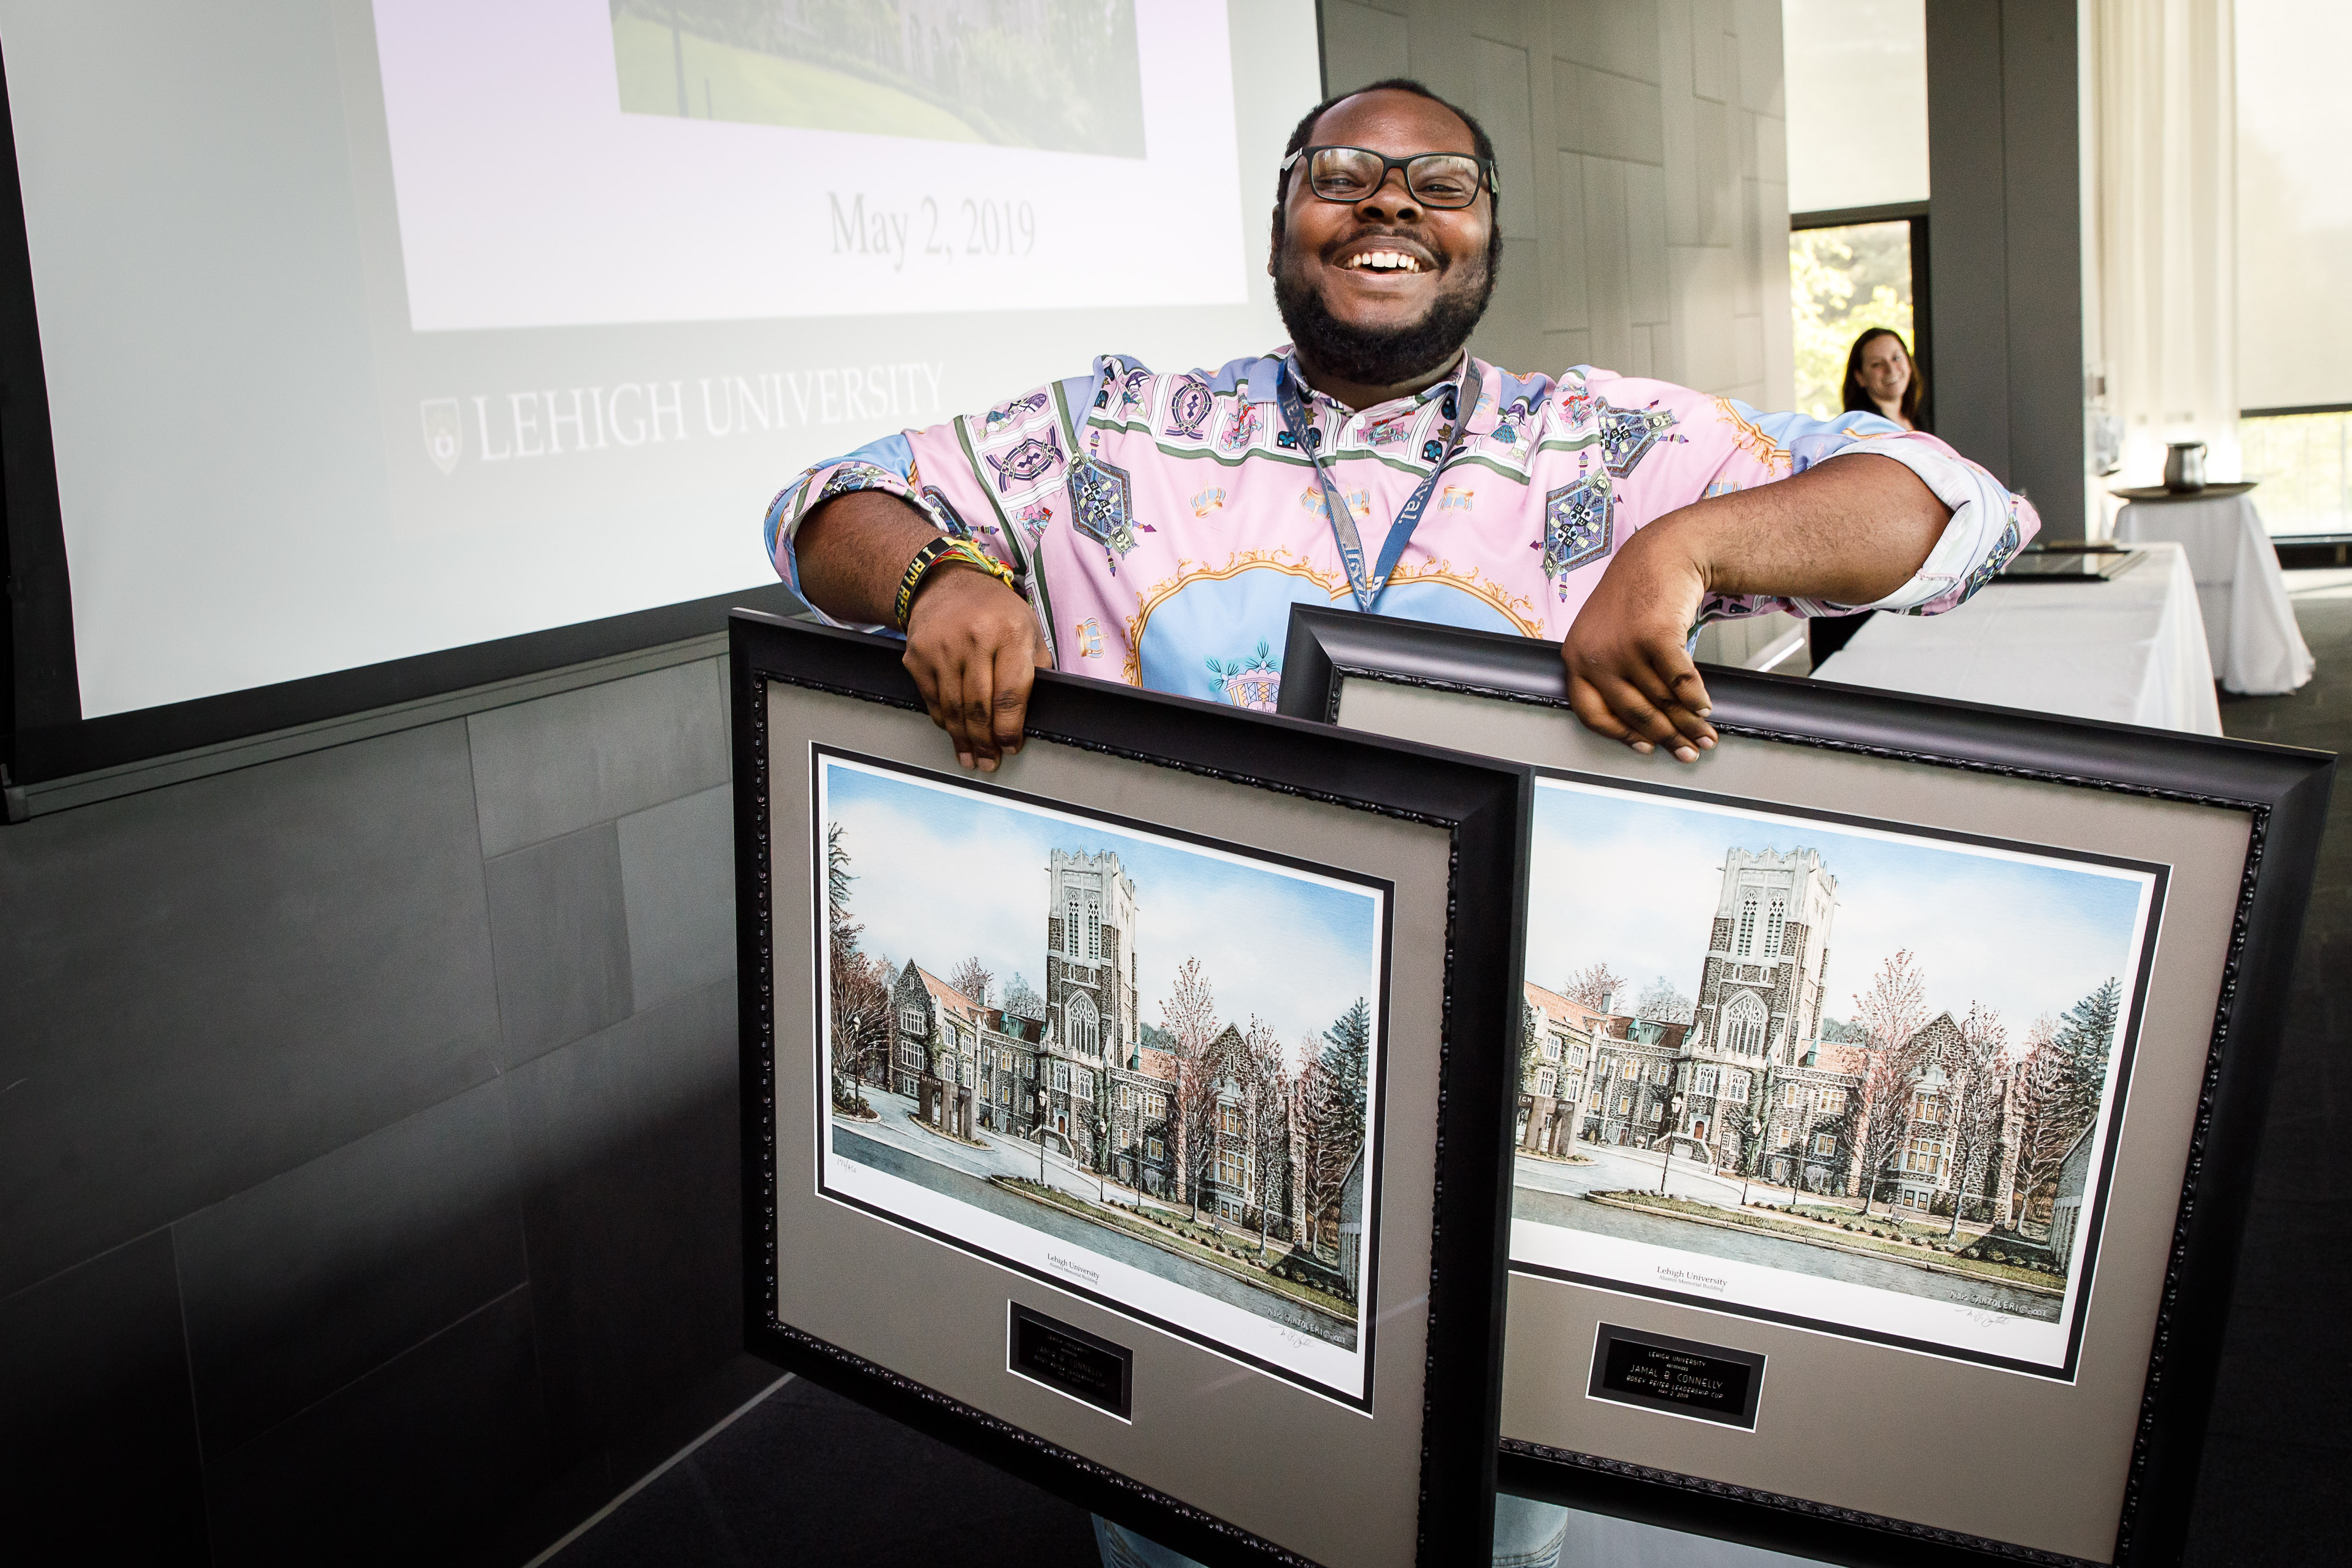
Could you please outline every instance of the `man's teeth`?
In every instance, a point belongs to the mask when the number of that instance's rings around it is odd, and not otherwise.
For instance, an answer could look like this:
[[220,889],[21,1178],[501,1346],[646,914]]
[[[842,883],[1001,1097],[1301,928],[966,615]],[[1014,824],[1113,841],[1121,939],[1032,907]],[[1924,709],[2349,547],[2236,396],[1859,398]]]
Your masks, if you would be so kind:
[[1408,254],[1392,251],[1376,251],[1359,255],[1349,264],[1353,268],[1366,270],[1401,270],[1410,272],[1418,272],[1423,269],[1417,258]]

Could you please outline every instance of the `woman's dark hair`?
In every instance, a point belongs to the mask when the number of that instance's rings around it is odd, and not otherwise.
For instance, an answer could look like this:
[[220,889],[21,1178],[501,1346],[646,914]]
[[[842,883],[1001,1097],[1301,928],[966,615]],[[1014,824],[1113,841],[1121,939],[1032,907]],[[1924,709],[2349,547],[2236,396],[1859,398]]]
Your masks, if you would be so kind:
[[1902,416],[1918,430],[1930,428],[1922,410],[1926,402],[1926,386],[1916,358],[1900,334],[1889,328],[1880,327],[1865,330],[1855,340],[1850,350],[1843,391],[1843,409],[1847,412],[1879,413],[1878,406],[1863,384],[1860,374],[1865,348],[1877,338],[1892,338],[1902,350],[1910,369],[1910,376],[1898,406]]
[[[1329,97],[1307,112],[1295,127],[1284,148],[1285,160],[1308,144],[1316,124],[1324,114],[1345,99],[1377,91],[1394,91],[1415,95],[1443,107],[1461,120],[1471,133],[1476,158],[1491,172],[1497,159],[1494,142],[1478,120],[1467,111],[1415,80],[1399,78],[1381,80]],[[1488,257],[1490,276],[1499,266],[1504,244],[1499,219],[1499,179],[1490,179],[1488,192],[1492,226]],[[1278,242],[1285,230],[1285,206],[1288,187],[1289,172],[1278,171],[1272,227]]]

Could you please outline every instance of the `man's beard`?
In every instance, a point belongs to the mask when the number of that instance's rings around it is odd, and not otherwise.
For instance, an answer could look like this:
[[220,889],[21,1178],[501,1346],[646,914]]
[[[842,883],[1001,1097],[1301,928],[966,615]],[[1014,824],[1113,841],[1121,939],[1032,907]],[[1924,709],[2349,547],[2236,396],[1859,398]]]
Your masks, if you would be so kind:
[[1495,286],[1495,269],[1489,258],[1481,257],[1477,276],[1440,291],[1420,320],[1395,327],[1364,327],[1340,320],[1331,313],[1318,288],[1305,282],[1286,258],[1274,280],[1277,309],[1294,344],[1316,371],[1362,386],[1395,386],[1443,367],[1460,351],[1486,308]]

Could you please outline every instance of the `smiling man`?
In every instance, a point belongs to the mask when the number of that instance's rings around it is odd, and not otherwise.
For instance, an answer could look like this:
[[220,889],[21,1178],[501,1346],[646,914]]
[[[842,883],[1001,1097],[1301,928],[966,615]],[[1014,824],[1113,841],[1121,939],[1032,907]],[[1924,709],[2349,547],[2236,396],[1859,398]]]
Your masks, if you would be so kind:
[[[1576,715],[1595,731],[1690,762],[1713,743],[1706,693],[1686,649],[1701,622],[1773,609],[1832,614],[1869,607],[1927,614],[1953,607],[1992,576],[2038,527],[2031,507],[1940,442],[1864,413],[1819,422],[1591,367],[1526,375],[1478,361],[1464,349],[1492,293],[1501,254],[1493,146],[1475,121],[1412,82],[1391,80],[1319,105],[1295,130],[1278,174],[1269,269],[1291,345],[1216,369],[1160,374],[1119,357],[950,423],[890,437],[801,476],[769,508],[766,542],[780,575],[834,622],[905,633],[907,664],[964,765],[989,770],[1017,747],[1034,667],[1041,665],[1263,710],[1274,706],[1289,607],[1297,601],[1561,640]],[[1556,1558],[1567,1515],[1507,1497],[1499,1511],[1495,1561],[1530,1568]],[[1108,1568],[1181,1561],[1106,1523],[1098,1527]]]
[[1928,614],[1955,606],[2000,570],[2038,527],[2031,507],[1940,442],[1866,413],[1817,421],[1587,366],[1526,375],[1476,361],[1463,347],[1492,293],[1501,254],[1493,145],[1473,119],[1411,81],[1387,81],[1331,100],[1299,122],[1279,171],[1269,268],[1290,346],[1211,370],[1158,373],[1119,357],[947,424],[889,437],[801,476],[769,508],[765,539],[779,573],[830,621],[906,634],[908,665],[964,765],[987,769],[1015,748],[1034,665],[1264,709],[1274,706],[1289,605],[1303,602],[1562,640],[1575,713],[1595,731],[1690,761],[1713,743],[1706,690],[1685,649],[1699,622],[1775,609],[1829,615],[1865,607]]

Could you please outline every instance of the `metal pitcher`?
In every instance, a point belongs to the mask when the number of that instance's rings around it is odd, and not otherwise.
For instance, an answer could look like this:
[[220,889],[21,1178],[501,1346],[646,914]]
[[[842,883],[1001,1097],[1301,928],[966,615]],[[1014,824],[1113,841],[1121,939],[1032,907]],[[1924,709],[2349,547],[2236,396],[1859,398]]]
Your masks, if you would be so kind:
[[2175,493],[2194,493],[2204,488],[2204,458],[2208,444],[2201,442],[2178,442],[2169,444],[2164,472],[2164,487]]

